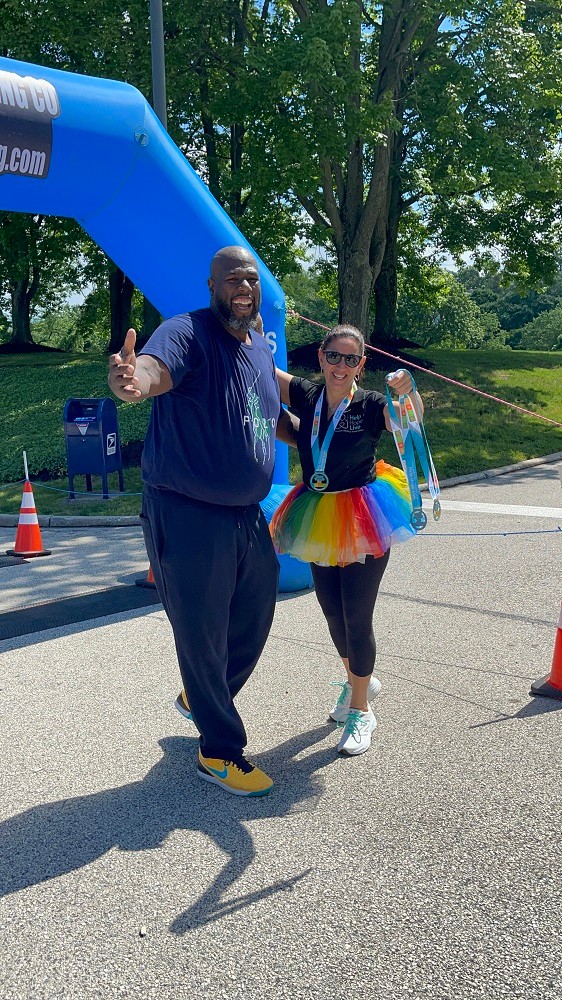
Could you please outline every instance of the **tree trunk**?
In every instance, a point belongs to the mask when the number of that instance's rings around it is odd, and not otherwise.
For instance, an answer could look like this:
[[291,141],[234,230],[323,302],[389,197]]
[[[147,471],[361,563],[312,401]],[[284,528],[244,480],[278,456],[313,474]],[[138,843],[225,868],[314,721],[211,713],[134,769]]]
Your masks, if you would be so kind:
[[230,141],[230,178],[234,182],[229,197],[229,213],[232,219],[236,220],[240,219],[243,213],[243,209],[241,185],[241,173],[245,132],[245,128],[244,124],[238,123],[233,123],[230,129],[231,136]]
[[374,328],[370,339],[373,344],[396,339],[397,277],[398,255],[398,233],[399,213],[393,214],[392,207],[389,216],[384,254],[379,273],[374,284],[375,308],[375,317]]
[[145,296],[143,296],[143,324],[140,339],[141,343],[145,344],[155,329],[159,326],[162,321],[162,317],[159,312]]
[[373,274],[369,261],[368,250],[347,255],[341,254],[338,261],[339,317],[340,323],[349,323],[355,326],[366,336],[368,329],[369,307],[373,284]]
[[[384,265],[385,271],[379,282],[379,295],[392,306],[385,320],[382,308],[378,318],[387,325],[394,315],[392,283],[396,281],[395,267],[396,237],[390,224],[390,207],[393,195],[393,176],[397,177],[397,197],[401,196],[400,169],[405,153],[406,139],[403,131],[395,132],[395,123],[404,121],[405,95],[412,82],[412,43],[426,16],[424,6],[412,0],[392,0],[382,5],[378,45],[378,77],[367,98],[357,81],[363,73],[364,43],[361,27],[364,6],[360,0],[355,0],[355,33],[350,35],[348,59],[355,78],[342,76],[339,81],[347,87],[346,114],[350,127],[357,130],[349,135],[346,158],[334,159],[326,152],[319,156],[319,184],[322,194],[322,209],[315,197],[306,192],[298,193],[300,202],[316,224],[329,231],[337,254],[340,320],[353,323],[366,335],[369,327],[370,297]],[[394,121],[376,142],[366,141],[361,125],[356,124],[368,99],[384,113],[392,105]],[[303,24],[311,20],[311,6],[304,0],[289,0],[297,16]],[[328,96],[325,100],[325,119],[337,128],[332,99]],[[311,106],[315,107],[323,100],[315,83],[310,85]],[[440,15],[432,29],[437,32],[443,19]]]
[[[244,121],[232,123],[230,129],[230,181],[232,185],[229,197],[229,214],[234,221],[241,219],[245,208],[242,191],[242,182],[241,177],[246,127]],[[232,45],[240,67],[244,66],[247,44],[246,40],[249,5],[249,0],[242,0],[242,4],[234,6],[234,20],[232,36]]]
[[108,349],[109,353],[119,352],[123,344],[125,335],[131,323],[131,309],[134,286],[131,280],[118,268],[113,266],[109,276],[110,304],[110,318],[111,328]]
[[29,273],[20,280],[12,282],[10,287],[11,301],[12,331],[11,343],[15,345],[29,345],[34,343],[31,332],[30,319],[31,304],[39,284],[39,267],[32,267],[31,282]]
[[199,84],[201,103],[201,120],[206,153],[206,161],[208,173],[208,188],[219,203],[223,205],[220,181],[220,166],[217,148],[217,135],[214,121],[208,110],[210,106],[210,96],[207,67],[203,60],[196,68],[199,78]]
[[[374,283],[378,277],[385,251],[388,196],[388,153],[381,149],[378,159],[377,177],[378,181],[376,203],[371,207],[369,223],[365,225],[367,205],[362,206],[360,213],[349,214],[348,206],[354,201],[361,207],[360,178],[349,171],[346,189],[346,210],[340,213],[340,238],[336,241],[338,264],[338,282],[340,309],[340,322],[347,322],[359,328],[367,340],[370,324],[370,306]],[[348,182],[353,176],[353,183]]]
[[375,345],[396,339],[397,272],[394,248],[391,244],[387,244],[388,250],[383,261],[383,265],[375,284],[374,291],[376,312],[374,327],[369,341]]
[[375,322],[370,341],[374,344],[397,339],[396,325],[398,249],[398,236],[400,219],[404,208],[402,197],[401,162],[404,154],[405,145],[403,134],[395,139],[390,180],[389,184],[390,190],[384,255],[374,285],[375,307]]

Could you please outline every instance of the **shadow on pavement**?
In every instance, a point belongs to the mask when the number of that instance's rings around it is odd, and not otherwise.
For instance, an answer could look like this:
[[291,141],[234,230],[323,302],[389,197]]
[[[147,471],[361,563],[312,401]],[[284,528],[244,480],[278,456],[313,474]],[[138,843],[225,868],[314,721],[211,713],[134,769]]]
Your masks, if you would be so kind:
[[410,603],[439,608],[445,608],[467,612],[471,612],[478,615],[483,615],[505,620],[520,621],[534,625],[544,625],[552,628],[552,620],[540,619],[529,616],[505,612],[493,609],[482,607],[478,607],[425,598],[408,594],[403,594],[381,590],[380,597],[388,597]]
[[28,607],[0,613],[0,641],[9,640],[69,625],[84,625],[92,620],[145,607],[151,611],[162,606],[155,590],[133,586],[119,586],[75,596],[62,598]]
[[257,799],[237,798],[198,780],[195,773],[197,742],[195,738],[167,737],[158,742],[164,755],[141,781],[85,796],[38,805],[0,823],[0,895],[7,895],[86,866],[117,846],[124,851],[142,851],[158,848],[173,830],[191,830],[203,833],[228,855],[228,861],[212,884],[171,923],[170,930],[179,935],[194,927],[201,926],[278,892],[290,889],[309,874],[311,869],[247,895],[223,901],[222,897],[246,870],[256,856],[253,840],[243,822],[287,815],[296,804],[318,799],[323,787],[314,773],[338,759],[333,745],[300,758],[295,758],[334,731],[332,726],[326,724],[298,736],[259,756],[259,764],[279,782],[269,796]]
[[562,701],[546,697],[536,696],[532,696],[531,700],[514,714],[503,714],[499,717],[480,723],[474,725],[468,728],[475,729],[482,728],[499,723],[518,719],[522,720],[531,718],[562,710]]

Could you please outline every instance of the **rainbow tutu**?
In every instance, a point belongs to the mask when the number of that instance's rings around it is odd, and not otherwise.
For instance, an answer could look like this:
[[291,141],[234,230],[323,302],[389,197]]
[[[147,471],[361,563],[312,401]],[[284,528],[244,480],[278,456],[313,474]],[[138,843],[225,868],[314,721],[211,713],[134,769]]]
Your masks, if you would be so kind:
[[345,491],[321,493],[309,489],[302,483],[295,486],[279,506],[271,519],[270,528],[275,547],[280,554],[289,554],[300,560],[325,566],[346,565],[356,562],[364,563],[367,555],[381,557],[392,544],[408,540],[417,533],[410,523],[412,508],[407,480],[403,472],[380,459],[376,465],[376,480],[372,483]]

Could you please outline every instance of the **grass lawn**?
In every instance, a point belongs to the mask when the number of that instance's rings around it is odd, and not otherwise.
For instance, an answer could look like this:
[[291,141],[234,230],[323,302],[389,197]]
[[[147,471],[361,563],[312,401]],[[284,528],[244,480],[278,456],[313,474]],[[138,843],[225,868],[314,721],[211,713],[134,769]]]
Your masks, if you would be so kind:
[[[0,513],[17,513],[20,505],[23,474],[22,451],[26,451],[38,511],[42,514],[137,514],[140,507],[139,495],[69,501],[64,493],[68,486],[62,417],[65,399],[107,396],[107,357],[93,355],[50,354],[5,355],[0,358],[0,412],[2,432],[0,444]],[[416,372],[416,381],[426,403],[426,430],[440,479],[500,466],[562,450],[562,429],[525,415],[424,374]],[[433,365],[435,371],[562,422],[562,352],[428,350],[415,352],[421,364]],[[128,493],[139,494],[141,486],[137,459],[149,416],[150,403],[128,404],[117,402],[120,432],[125,464],[125,488]],[[378,455],[398,464],[392,437],[384,435]],[[363,386],[383,391],[383,371],[367,371]],[[291,480],[298,478],[298,460],[291,449]],[[86,490],[84,477],[76,477],[75,490]],[[118,491],[116,472],[109,477],[110,490]],[[101,494],[101,481],[94,476],[92,489]],[[310,373],[295,369],[294,373],[311,377]]]

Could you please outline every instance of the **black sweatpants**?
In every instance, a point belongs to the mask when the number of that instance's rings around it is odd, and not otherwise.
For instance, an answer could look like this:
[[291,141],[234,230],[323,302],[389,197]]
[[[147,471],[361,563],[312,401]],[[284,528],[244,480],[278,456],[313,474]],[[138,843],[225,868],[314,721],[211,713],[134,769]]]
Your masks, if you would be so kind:
[[274,615],[279,568],[267,525],[259,505],[238,508],[199,503],[180,496],[155,495],[153,491],[145,490],[141,517],[146,546],[157,589],[172,627],[182,680],[200,737],[201,752],[206,756],[229,759],[240,754],[247,742],[243,723],[232,701],[250,676],[264,647]]
[[342,567],[327,567],[311,564],[311,568],[317,597],[328,624],[331,637],[340,656],[348,658],[351,672],[359,677],[370,676],[374,667],[376,655],[376,645],[373,627],[373,612],[381,580],[388,563],[390,549],[379,558],[367,555],[365,563],[355,563]]

